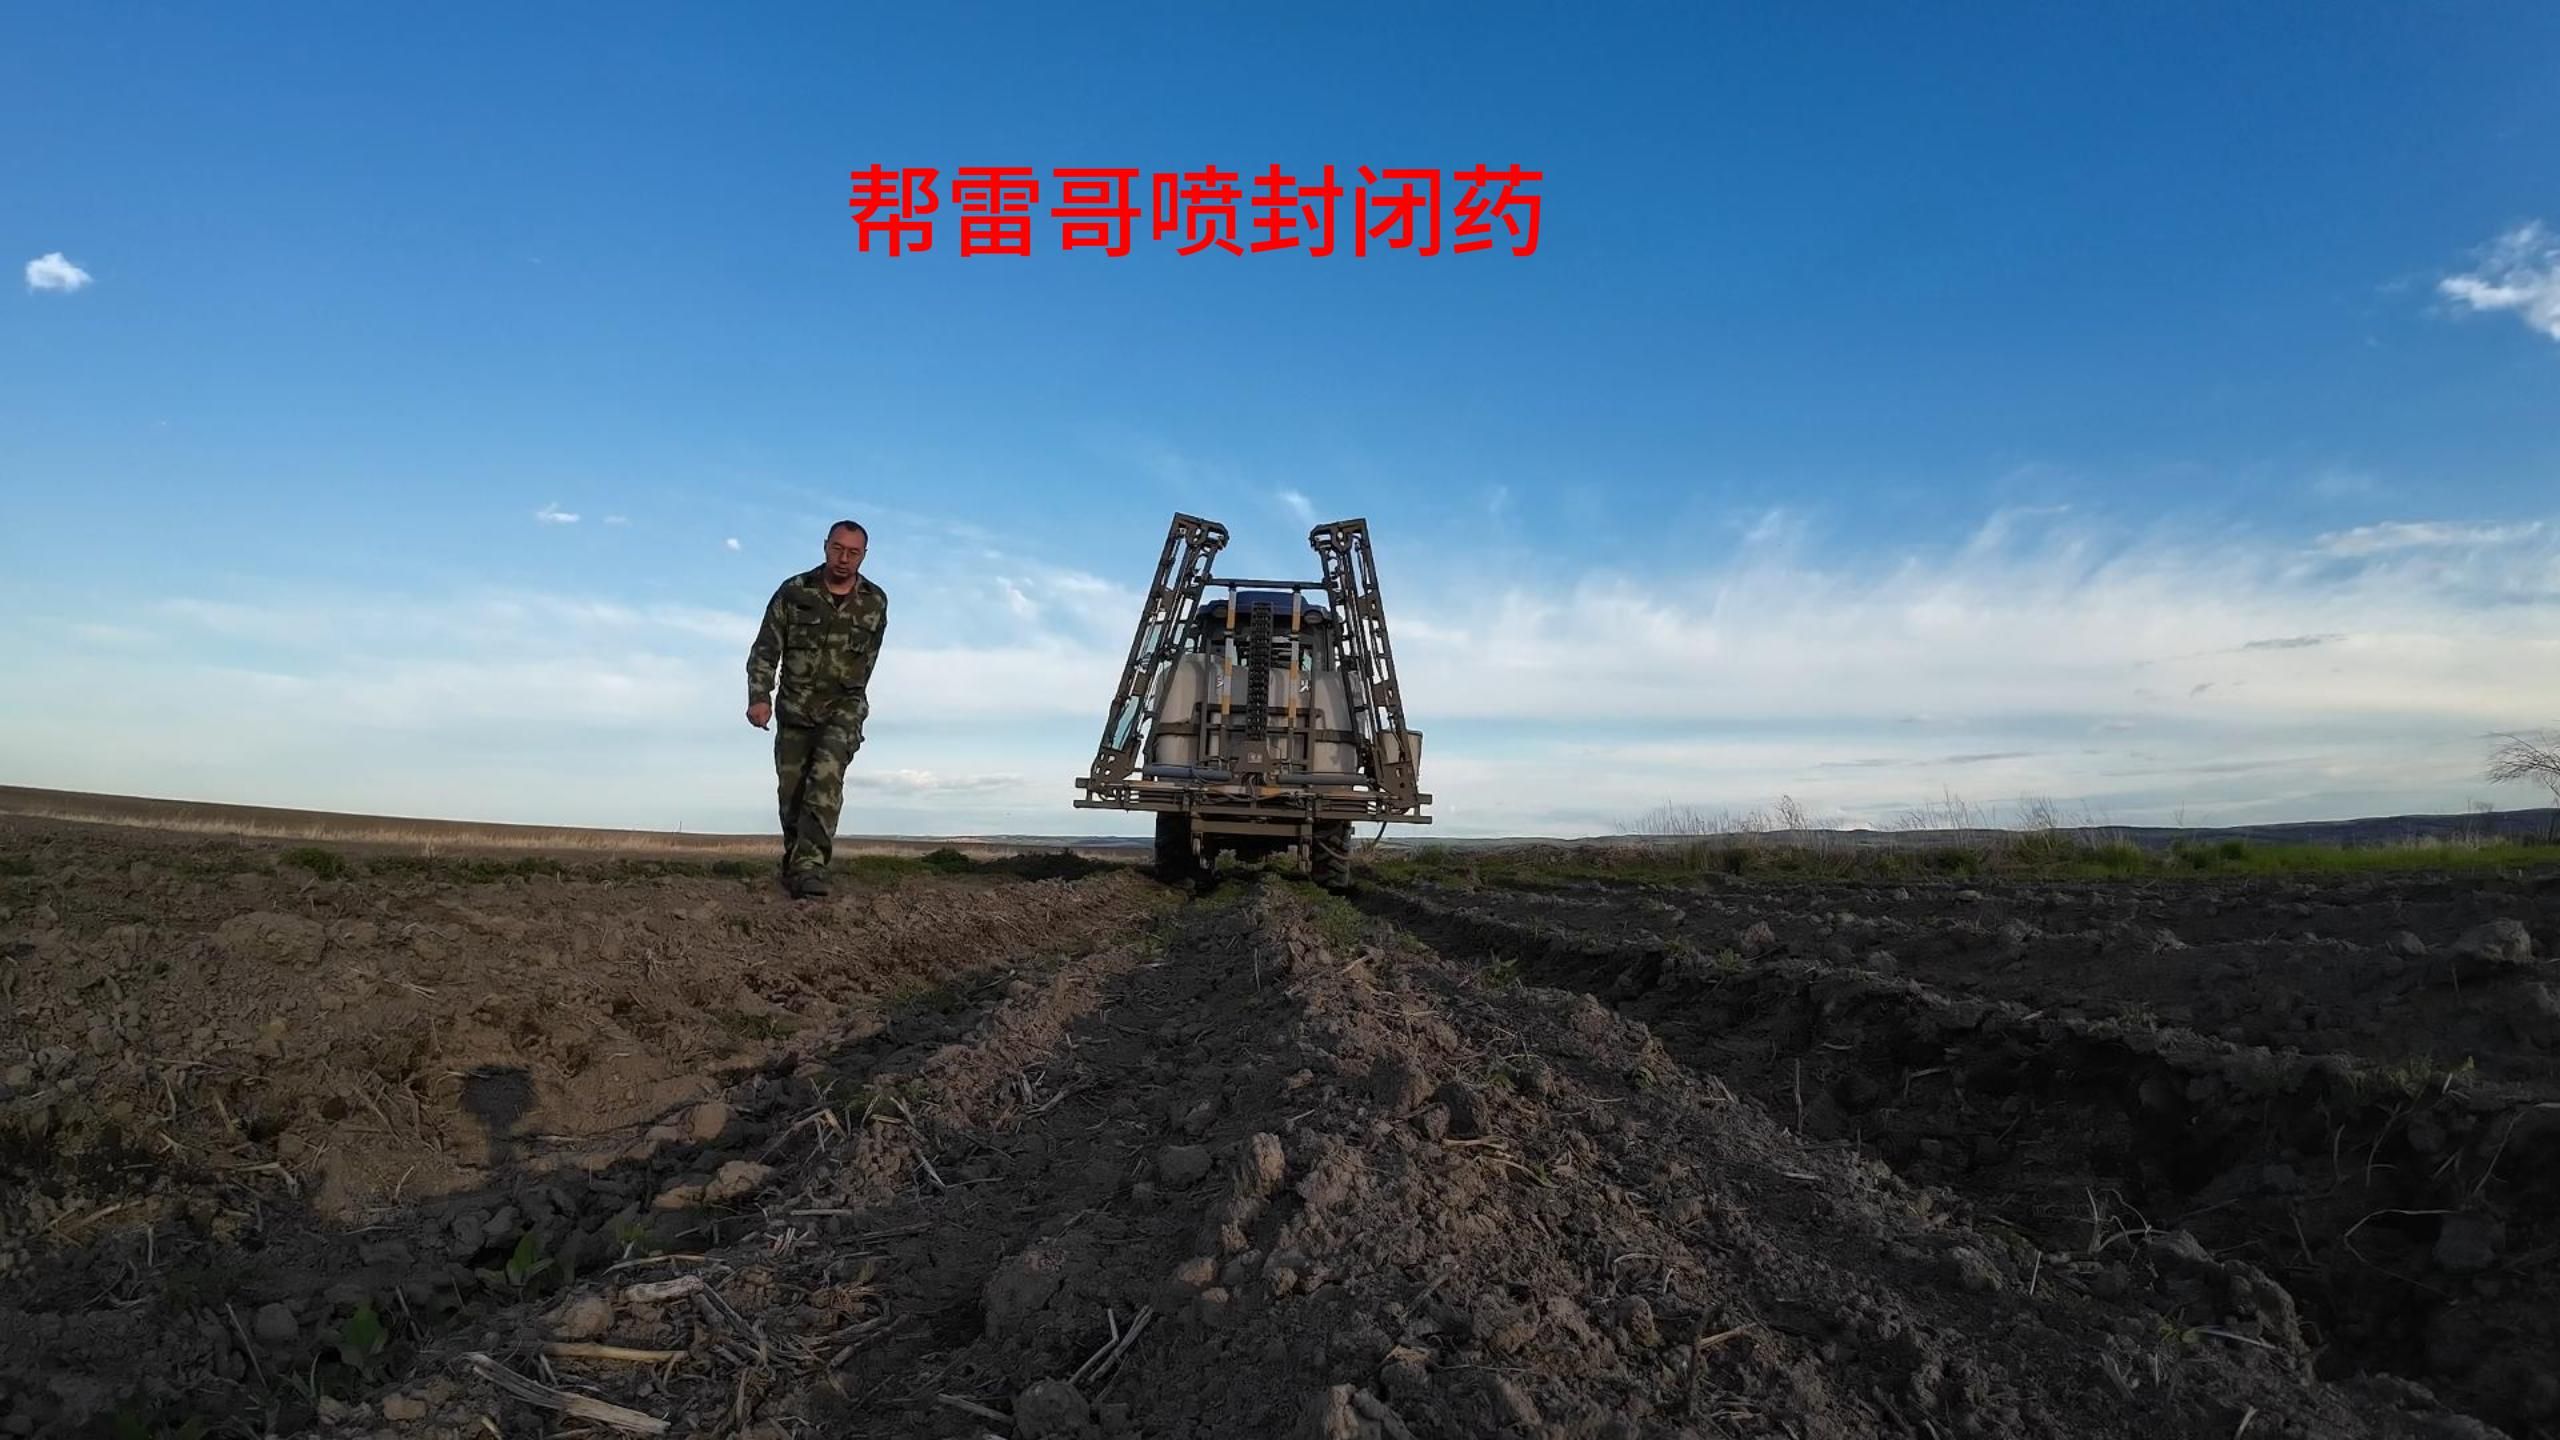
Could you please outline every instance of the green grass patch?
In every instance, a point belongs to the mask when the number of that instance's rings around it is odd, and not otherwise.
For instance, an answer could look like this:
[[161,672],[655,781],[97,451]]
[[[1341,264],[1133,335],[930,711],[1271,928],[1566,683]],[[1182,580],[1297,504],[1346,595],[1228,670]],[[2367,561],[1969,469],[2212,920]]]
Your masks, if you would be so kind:
[[962,851],[946,846],[937,848],[917,858],[917,863],[927,871],[948,875],[969,873],[978,868],[978,863]]
[[332,880],[344,879],[353,873],[354,868],[344,857],[333,851],[315,846],[302,846],[287,850],[279,856],[279,863],[302,869],[321,879]]
[[2057,832],[2027,832],[1990,844],[1802,845],[1727,839],[1491,850],[1466,854],[1435,846],[1382,856],[1367,865],[1368,877],[1383,884],[1414,883],[1532,889],[1589,882],[1688,885],[1727,879],[1766,881],[1898,881],[2156,879],[2451,872],[2472,873],[2560,865],[2560,844],[2538,839],[2423,841],[2356,846],[2185,839],[2164,848],[2147,848],[2127,839]]
[[882,854],[867,854],[854,856],[838,861],[833,868],[837,874],[854,883],[881,885],[889,885],[934,873],[917,857]]
[[2560,845],[2518,840],[2473,843],[2420,841],[2403,844],[2350,847],[2303,844],[2269,844],[2227,840],[2208,845],[2180,843],[2158,860],[2161,870],[2174,873],[2221,875],[2318,875],[2440,871],[2465,873],[2560,864]]
[[1369,925],[1367,915],[1348,900],[1301,878],[1293,878],[1284,882],[1303,906],[1309,924],[1327,945],[1337,951],[1350,951],[1365,941]]
[[403,876],[463,884],[484,884],[536,877],[565,878],[573,874],[571,867],[551,856],[526,856],[509,859],[486,857],[446,857],[395,855],[374,858],[365,864],[367,874],[386,877]]

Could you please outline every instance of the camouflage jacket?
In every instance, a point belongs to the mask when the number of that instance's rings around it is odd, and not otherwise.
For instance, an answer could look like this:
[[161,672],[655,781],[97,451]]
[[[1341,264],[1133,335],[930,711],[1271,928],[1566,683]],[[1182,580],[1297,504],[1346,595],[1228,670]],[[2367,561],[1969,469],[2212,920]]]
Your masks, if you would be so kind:
[[889,612],[885,591],[866,577],[858,578],[855,590],[840,600],[825,588],[823,566],[785,579],[770,599],[746,662],[750,702],[775,702],[777,719],[790,724],[818,724],[837,717],[844,707],[853,705],[856,722],[868,717],[867,687],[879,654]]

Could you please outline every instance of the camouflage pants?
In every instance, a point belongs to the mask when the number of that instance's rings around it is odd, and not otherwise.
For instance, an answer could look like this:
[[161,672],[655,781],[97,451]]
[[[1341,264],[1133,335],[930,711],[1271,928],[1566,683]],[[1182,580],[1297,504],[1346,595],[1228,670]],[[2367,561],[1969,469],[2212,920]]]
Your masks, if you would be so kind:
[[846,769],[863,741],[862,717],[859,711],[817,724],[776,723],[775,760],[781,826],[785,844],[783,867],[787,874],[826,870],[840,813]]

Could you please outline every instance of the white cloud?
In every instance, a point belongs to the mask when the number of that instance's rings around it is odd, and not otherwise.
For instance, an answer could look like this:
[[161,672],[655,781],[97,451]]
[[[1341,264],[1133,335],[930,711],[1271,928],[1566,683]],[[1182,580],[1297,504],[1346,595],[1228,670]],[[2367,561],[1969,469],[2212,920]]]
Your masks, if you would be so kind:
[[51,252],[26,263],[24,270],[26,284],[31,291],[74,292],[92,283],[92,277],[85,269],[67,260],[61,252]]
[[555,503],[547,503],[533,514],[538,523],[549,524],[576,524],[580,518],[578,514],[564,511]]
[[2316,548],[2333,555],[2355,557],[2411,548],[2456,548],[2501,545],[2530,539],[2543,530],[2540,522],[2499,525],[2471,525],[2443,522],[2380,522],[2322,535],[2315,542]]
[[1024,777],[1014,774],[941,775],[931,771],[903,769],[883,771],[848,771],[847,785],[856,789],[888,790],[906,794],[965,793],[1010,788],[1024,784]]
[[723,540],[724,549],[730,552],[739,552],[743,549],[741,543],[736,537],[730,537]]
[[1283,488],[1276,496],[1284,508],[1301,524],[1314,524],[1315,514],[1313,503],[1304,493],[1295,489]]
[[[1663,578],[1502,571],[1498,558],[1434,554],[1384,575],[1410,718],[1430,736],[1425,772],[1440,833],[1587,833],[1666,801],[1748,809],[1787,791],[1820,813],[1880,824],[1952,787],[1979,804],[2047,794],[2118,820],[2285,818],[2459,805],[2480,788],[2481,735],[2560,722],[2560,525],[2390,522],[2322,547],[2228,536],[2127,539],[2087,527],[1991,525],[1947,548],[1878,557],[1828,554],[1817,534]],[[284,589],[173,598],[146,608],[124,647],[72,630],[96,610],[67,602],[59,623],[0,632],[0,668],[28,679],[11,694],[129,694],[131,719],[68,718],[0,692],[0,747],[32,782],[406,813],[745,829],[768,826],[763,748],[741,717],[744,656],[764,590],[708,598],[509,591],[394,597]],[[1017,553],[918,554],[887,580],[898,601],[847,833],[1133,832],[1135,819],[1069,808],[1138,612],[1136,585]],[[149,719],[182,697],[191,719],[183,744]],[[574,717],[573,736],[526,717]]]
[[659,632],[745,646],[761,622],[758,614],[685,605],[661,604],[637,607],[596,600],[570,601],[548,596],[528,596],[517,599],[501,599],[490,601],[492,613],[512,622],[536,616],[548,616],[577,625],[617,631]]
[[2514,311],[2531,329],[2560,342],[2560,236],[2536,220],[2517,226],[2487,246],[2474,270],[2440,279],[2439,293],[2475,312]]
[[[1815,716],[1883,725],[1910,713],[1989,720],[2018,714],[2117,718],[2143,685],[2165,694],[2250,675],[2254,704],[2294,715],[2357,713],[2485,717],[2527,711],[2536,693],[2560,716],[2560,674],[2515,663],[2536,644],[2560,645],[2560,549],[2543,526],[2497,529],[2502,545],[2446,567],[2426,548],[2374,551],[2348,573],[2300,567],[2285,547],[2163,540],[2109,550],[2099,533],[2062,531],[2000,545],[1856,566],[1744,554],[1731,567],[1642,583],[1597,574],[1530,584],[1499,576],[1385,577],[1399,595],[1394,624],[1406,693],[1417,709],[1476,719],[1724,723]],[[2335,636],[2328,644],[2245,648],[2270,637]]]

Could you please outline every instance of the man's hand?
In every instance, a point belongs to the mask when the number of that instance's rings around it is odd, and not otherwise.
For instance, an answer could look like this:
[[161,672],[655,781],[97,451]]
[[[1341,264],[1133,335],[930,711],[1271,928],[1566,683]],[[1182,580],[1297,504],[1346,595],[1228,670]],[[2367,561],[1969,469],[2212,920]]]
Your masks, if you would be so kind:
[[763,729],[768,728],[771,712],[770,702],[756,701],[750,703],[745,714],[748,722],[756,728]]

